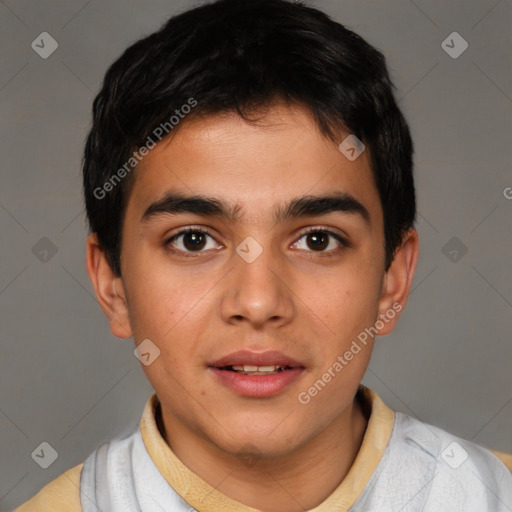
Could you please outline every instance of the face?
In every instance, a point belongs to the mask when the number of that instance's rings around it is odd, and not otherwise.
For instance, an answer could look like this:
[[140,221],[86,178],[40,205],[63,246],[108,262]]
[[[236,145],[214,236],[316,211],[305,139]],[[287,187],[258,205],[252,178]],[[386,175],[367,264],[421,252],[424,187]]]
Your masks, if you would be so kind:
[[[385,272],[383,213],[372,175],[368,150],[351,162],[335,144],[321,136],[307,110],[278,106],[271,109],[260,125],[248,124],[233,113],[184,122],[173,137],[158,144],[138,165],[123,224],[121,260],[122,278],[114,279],[118,299],[109,311],[115,335],[133,336],[137,345],[150,339],[150,360],[159,349],[159,355],[143,369],[161,401],[165,426],[185,429],[224,452],[237,453],[250,443],[265,455],[286,454],[310,441],[348,412],[371,355],[372,336],[360,336],[400,300],[404,301],[407,285],[402,270]],[[392,319],[380,323],[381,335],[390,331],[396,319],[396,308]],[[175,194],[203,199],[178,203]],[[316,201],[321,196],[331,200]]]

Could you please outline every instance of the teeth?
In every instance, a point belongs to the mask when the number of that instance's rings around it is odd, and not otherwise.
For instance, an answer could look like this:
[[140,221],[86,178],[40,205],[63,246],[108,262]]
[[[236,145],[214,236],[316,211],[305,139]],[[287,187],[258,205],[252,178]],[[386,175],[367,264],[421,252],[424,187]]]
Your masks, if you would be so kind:
[[232,365],[232,369],[235,371],[250,373],[254,373],[255,372],[260,373],[275,372],[276,370],[284,368],[283,366],[275,365],[260,366],[252,365]]
[[275,366],[258,366],[257,369],[257,371],[262,372],[271,372],[275,371],[277,367]]

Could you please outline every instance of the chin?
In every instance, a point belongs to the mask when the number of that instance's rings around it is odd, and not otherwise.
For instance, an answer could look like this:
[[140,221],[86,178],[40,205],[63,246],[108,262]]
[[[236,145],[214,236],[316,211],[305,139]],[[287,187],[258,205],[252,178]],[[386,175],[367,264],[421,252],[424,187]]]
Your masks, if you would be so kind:
[[268,427],[259,429],[257,425],[252,425],[252,428],[248,430],[246,425],[237,432],[235,423],[230,431],[238,433],[232,437],[225,433],[221,438],[212,438],[211,440],[222,450],[232,455],[244,457],[265,458],[272,458],[284,456],[295,450],[299,447],[306,441],[303,430],[298,425],[296,430],[292,430],[289,426],[286,430],[279,427],[275,428],[280,423],[276,421],[273,432]]

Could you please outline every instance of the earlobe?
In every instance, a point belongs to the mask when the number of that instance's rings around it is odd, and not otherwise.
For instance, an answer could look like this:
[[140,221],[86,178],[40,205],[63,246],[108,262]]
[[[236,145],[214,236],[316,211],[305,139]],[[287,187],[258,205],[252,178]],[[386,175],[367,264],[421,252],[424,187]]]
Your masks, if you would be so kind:
[[382,329],[379,329],[379,335],[389,334],[393,329],[399,314],[404,308],[408,298],[417,262],[419,249],[419,244],[418,235],[415,229],[411,228],[405,235],[399,248],[396,250],[394,258],[384,277],[381,297],[379,303],[379,318],[385,318],[388,320]]
[[110,321],[110,327],[111,331],[116,337],[123,338],[128,338],[132,336],[132,332],[129,320],[128,311],[125,293],[121,278],[117,277],[110,266],[104,252],[99,244],[96,234],[92,233],[87,238],[86,261],[86,267],[98,301],[103,311]]

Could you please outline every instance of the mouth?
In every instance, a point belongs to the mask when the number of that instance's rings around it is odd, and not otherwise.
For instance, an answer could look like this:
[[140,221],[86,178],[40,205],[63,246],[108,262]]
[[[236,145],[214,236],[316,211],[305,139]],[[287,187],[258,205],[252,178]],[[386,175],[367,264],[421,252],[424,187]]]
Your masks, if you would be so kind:
[[248,397],[263,398],[279,394],[299,378],[305,369],[305,367],[293,359],[278,352],[273,351],[258,353],[247,351],[240,351],[224,357],[210,364],[209,368],[221,384],[237,394]]
[[254,365],[230,365],[219,368],[219,370],[236,372],[237,374],[246,375],[273,375],[285,371],[292,369],[293,368],[289,366],[271,365],[260,366]]

